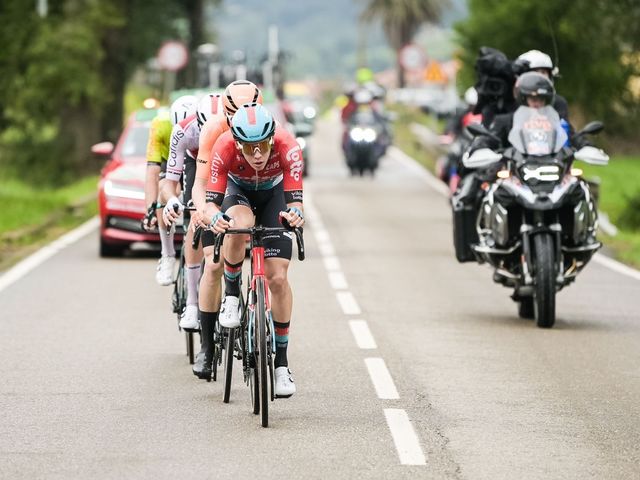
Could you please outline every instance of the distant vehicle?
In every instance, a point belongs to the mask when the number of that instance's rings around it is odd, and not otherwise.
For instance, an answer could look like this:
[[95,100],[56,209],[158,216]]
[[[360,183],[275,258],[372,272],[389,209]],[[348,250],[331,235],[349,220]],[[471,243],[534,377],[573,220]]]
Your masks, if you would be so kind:
[[[146,169],[146,150],[151,122],[157,112],[154,108],[136,111],[130,116],[116,145],[110,142],[103,142],[95,145],[90,149],[95,156],[109,159],[101,171],[98,196],[100,221],[100,235],[99,246],[100,256],[107,257],[119,256],[135,242],[160,243],[159,232],[145,232],[141,226],[141,220],[146,212],[144,196],[144,188]],[[181,235],[176,235],[175,242],[181,241]]]
[[313,126],[307,122],[301,120],[297,121],[289,115],[285,108],[285,103],[274,101],[272,102],[265,102],[264,105],[271,113],[278,123],[286,128],[291,134],[295,136],[298,143],[301,149],[304,160],[303,175],[305,178],[309,172],[309,157],[308,138],[313,132]]

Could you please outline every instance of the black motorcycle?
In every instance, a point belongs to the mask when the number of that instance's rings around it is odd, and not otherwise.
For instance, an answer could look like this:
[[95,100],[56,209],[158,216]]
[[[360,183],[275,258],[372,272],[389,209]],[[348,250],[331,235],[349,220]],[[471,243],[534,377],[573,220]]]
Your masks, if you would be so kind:
[[358,174],[362,176],[368,170],[372,175],[377,168],[380,159],[384,154],[386,146],[384,135],[384,126],[382,122],[371,109],[362,111],[358,111],[354,113],[349,122],[347,129],[344,151],[347,164],[352,175]]
[[[562,127],[557,112],[551,107],[536,109],[522,106],[514,114],[513,127],[508,137],[510,146],[500,153],[482,148],[463,158],[464,167],[478,170],[479,180],[485,186],[475,218],[469,217],[469,209],[457,208],[457,235],[466,227],[468,233],[470,220],[475,221],[475,242],[468,246],[479,263],[489,263],[494,269],[493,281],[514,289],[512,298],[519,303],[519,315],[524,318],[535,318],[538,327],[551,328],[555,321],[555,293],[572,282],[602,244],[596,240],[598,224],[596,204],[587,183],[581,176],[582,172],[572,166],[574,158],[596,165],[607,165],[609,157],[601,150],[588,146],[577,150],[567,145],[567,135]],[[576,135],[594,134],[604,129],[601,122],[592,122]],[[471,125],[470,129],[474,135],[493,135],[483,125]]]

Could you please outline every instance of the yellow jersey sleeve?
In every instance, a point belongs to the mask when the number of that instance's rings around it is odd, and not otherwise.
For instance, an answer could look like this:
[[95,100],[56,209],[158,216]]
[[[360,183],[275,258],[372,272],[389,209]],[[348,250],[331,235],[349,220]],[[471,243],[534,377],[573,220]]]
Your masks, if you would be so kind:
[[148,163],[155,163],[159,165],[168,158],[169,150],[169,144],[171,135],[172,127],[171,121],[168,113],[164,112],[157,115],[151,123],[149,139],[147,146],[146,157]]

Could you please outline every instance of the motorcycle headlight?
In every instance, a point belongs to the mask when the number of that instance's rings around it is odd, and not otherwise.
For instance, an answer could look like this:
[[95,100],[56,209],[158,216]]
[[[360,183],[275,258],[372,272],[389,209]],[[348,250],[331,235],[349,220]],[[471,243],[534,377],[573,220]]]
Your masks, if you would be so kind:
[[375,130],[371,128],[366,128],[364,129],[363,130],[363,140],[366,142],[373,142],[377,139],[377,134]]
[[364,129],[363,129],[359,127],[355,127],[350,130],[349,135],[352,140],[358,142],[362,141],[364,138]]
[[119,183],[110,180],[106,180],[104,186],[104,192],[107,197],[115,197],[132,199],[139,200],[144,200],[145,196],[144,191],[136,187],[127,184]]
[[306,142],[304,138],[300,137],[297,137],[296,140],[301,150],[304,150],[306,146]]

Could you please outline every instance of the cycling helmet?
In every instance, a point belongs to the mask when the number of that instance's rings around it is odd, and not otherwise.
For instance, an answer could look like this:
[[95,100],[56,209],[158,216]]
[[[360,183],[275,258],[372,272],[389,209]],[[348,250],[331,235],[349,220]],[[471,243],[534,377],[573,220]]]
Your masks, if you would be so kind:
[[223,112],[222,107],[221,95],[211,93],[203,96],[198,103],[196,114],[198,123],[201,126],[209,119]]
[[545,105],[552,105],[555,95],[555,90],[552,81],[544,75],[536,72],[526,72],[518,77],[515,86],[515,95],[517,102],[521,105],[527,105],[527,97],[536,97],[545,99]]
[[230,117],[234,115],[242,105],[252,103],[262,104],[263,100],[261,92],[255,84],[246,80],[236,80],[227,86],[223,94],[222,103],[227,117]]
[[550,56],[538,50],[531,50],[522,54],[517,58],[516,62],[526,67],[526,71],[541,69],[549,70],[550,76],[554,69],[554,66]]
[[477,104],[478,100],[478,95],[477,91],[474,87],[470,87],[465,91],[464,95],[464,99],[465,103],[469,106],[474,106]]
[[184,95],[175,100],[171,106],[170,113],[171,111],[171,120],[173,125],[174,125],[188,117],[194,115],[196,111],[197,100],[195,96],[189,95]]
[[268,139],[274,135],[276,124],[269,110],[257,103],[253,103],[248,105],[244,105],[238,109],[231,119],[230,126],[233,137],[236,141],[244,143],[256,143]]

